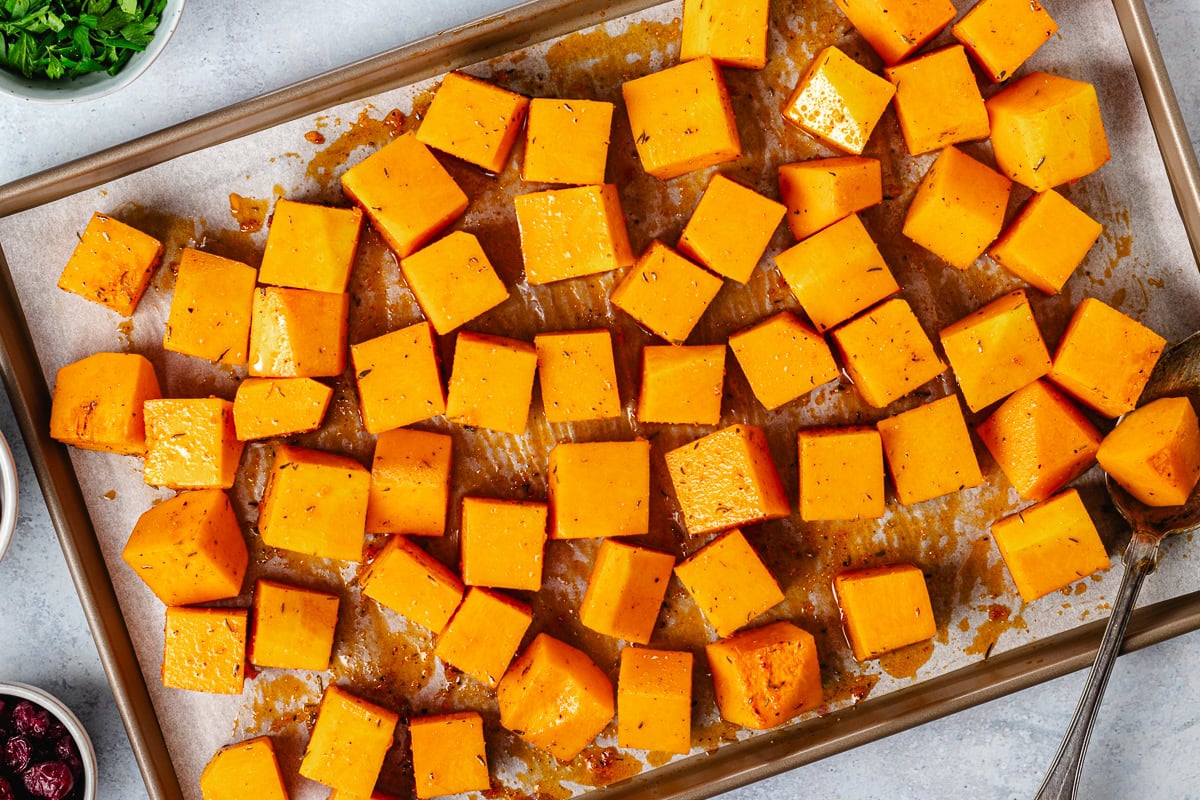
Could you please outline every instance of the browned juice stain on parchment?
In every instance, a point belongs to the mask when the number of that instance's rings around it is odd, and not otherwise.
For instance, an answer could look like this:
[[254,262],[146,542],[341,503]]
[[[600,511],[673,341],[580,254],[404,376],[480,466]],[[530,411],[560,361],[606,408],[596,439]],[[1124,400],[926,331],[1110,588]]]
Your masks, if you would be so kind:
[[245,197],[236,193],[229,193],[229,206],[231,216],[237,224],[240,232],[253,233],[262,229],[267,217],[271,200]]

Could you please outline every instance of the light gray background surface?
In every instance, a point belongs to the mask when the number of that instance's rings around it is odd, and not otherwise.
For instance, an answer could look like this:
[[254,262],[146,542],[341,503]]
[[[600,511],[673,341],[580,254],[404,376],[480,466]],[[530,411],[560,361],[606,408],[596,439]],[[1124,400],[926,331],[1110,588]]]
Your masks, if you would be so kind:
[[[148,73],[114,96],[73,107],[45,107],[0,97],[0,180],[1,184],[454,25],[504,9],[512,0],[350,0],[336,4],[283,1],[192,0],[171,43]],[[983,800],[1031,797],[1055,750],[1083,682],[1078,673],[725,795],[732,800],[783,798],[877,800],[968,797]],[[0,394],[0,428],[13,448],[22,478],[18,536],[0,569],[0,679],[36,683],[61,697],[82,718],[97,746],[100,769],[99,799],[116,800],[146,796],[6,397]],[[1091,746],[1081,796],[1093,799],[1186,800],[1200,795],[1200,631],[1120,659]],[[1200,0],[1146,0],[1195,146],[1200,136]]]

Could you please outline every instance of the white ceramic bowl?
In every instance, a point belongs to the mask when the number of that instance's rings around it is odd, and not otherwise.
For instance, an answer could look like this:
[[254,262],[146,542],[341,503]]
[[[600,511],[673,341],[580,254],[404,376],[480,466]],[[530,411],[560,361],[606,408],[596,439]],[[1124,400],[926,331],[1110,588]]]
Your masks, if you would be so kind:
[[15,533],[18,507],[18,489],[16,468],[12,454],[2,433],[0,433],[0,561],[2,561]]
[[84,785],[80,800],[95,800],[97,791],[97,765],[94,747],[83,725],[70,709],[55,697],[47,692],[34,686],[13,682],[0,682],[0,694],[27,700],[46,709],[65,727],[75,741],[83,767],[83,777]]
[[184,0],[167,0],[154,36],[144,51],[136,53],[115,76],[111,76],[104,72],[86,74],[78,78],[53,81],[42,79],[29,79],[0,68],[0,94],[28,101],[55,104],[70,104],[96,99],[117,91],[130,83],[145,72],[162,51],[178,25],[183,10]]

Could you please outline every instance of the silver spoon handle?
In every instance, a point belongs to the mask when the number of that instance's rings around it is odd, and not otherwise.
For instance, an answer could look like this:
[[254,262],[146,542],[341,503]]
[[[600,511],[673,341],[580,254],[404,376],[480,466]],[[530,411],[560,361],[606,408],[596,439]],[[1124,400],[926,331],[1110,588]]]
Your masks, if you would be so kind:
[[1153,569],[1161,537],[1136,527],[1124,554],[1126,568],[1098,652],[1072,719],[1060,747],[1034,800],[1074,800],[1085,753],[1101,700],[1123,641],[1126,628],[1145,576]]

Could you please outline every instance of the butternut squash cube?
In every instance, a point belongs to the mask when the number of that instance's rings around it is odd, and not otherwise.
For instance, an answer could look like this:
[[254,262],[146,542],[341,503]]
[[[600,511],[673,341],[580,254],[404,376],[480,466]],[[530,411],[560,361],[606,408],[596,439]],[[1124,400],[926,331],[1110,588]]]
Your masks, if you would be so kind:
[[844,156],[835,158],[816,159],[781,165],[778,171],[780,198],[787,208],[786,220],[794,238],[801,240],[852,214],[882,202],[882,182],[880,162],[876,159],[859,156]]
[[233,404],[233,413],[236,436],[241,441],[246,441],[286,436],[313,431],[320,427],[334,392],[330,386],[308,378],[248,378],[239,384]]
[[144,405],[144,413],[147,449],[144,464],[144,480],[149,485],[180,489],[228,489],[233,486],[244,445],[236,436],[232,414],[232,403],[218,398],[201,399],[163,399],[147,400]]
[[532,612],[528,606],[497,592],[473,586],[466,591],[464,599],[448,625],[438,637],[434,654],[455,668],[470,675],[491,688],[495,688],[514,657],[524,636],[532,621]]
[[650,443],[640,438],[626,442],[558,443],[549,454],[550,537],[554,539],[595,538],[644,534],[649,531]]
[[580,622],[587,627],[605,635],[643,645],[650,641],[675,561],[672,555],[607,539],[600,544],[579,613]]
[[452,438],[444,434],[396,428],[378,436],[371,472],[371,484],[366,514],[366,530],[373,533],[402,534],[417,536],[442,536],[445,532],[452,466]]
[[605,328],[596,330],[538,334],[535,339],[544,413],[548,422],[559,423],[618,418],[623,411],[618,389],[611,332]]
[[678,346],[648,346],[643,349],[642,368],[642,379],[637,409],[637,420],[642,423],[716,425],[720,422],[724,380],[725,345]]
[[662,180],[668,180],[692,171],[737,159],[742,152],[734,113],[720,68],[712,58],[707,55],[622,83],[622,91],[636,148],[644,171]]
[[711,179],[677,244],[680,251],[717,274],[743,284],[750,279],[786,212],[786,207],[716,172]]
[[894,64],[905,59],[920,49],[946,27],[958,13],[951,0],[834,0],[836,4],[863,37],[875,50],[887,64]]
[[422,247],[462,214],[468,206],[467,196],[428,148],[412,132],[400,136],[345,172],[341,179],[342,190],[362,209],[376,230],[397,256],[403,259]]
[[729,345],[740,365],[756,397],[767,409],[772,410],[809,393],[818,386],[838,378],[840,371],[824,338],[786,310],[729,337]]
[[512,148],[521,130],[529,102],[528,98],[458,71],[447,74],[438,88],[417,132],[417,138],[423,143],[496,174],[503,172]]
[[256,282],[256,271],[245,264],[186,247],[182,253],[163,342],[164,349],[221,363],[240,366],[247,365],[252,306]]
[[1088,419],[1063,395],[1043,380],[1037,380],[1016,391],[976,428],[976,432],[1022,499],[1037,501],[1045,499],[1088,469],[1095,461],[1102,437]]
[[59,288],[106,307],[125,317],[131,316],[140,300],[161,257],[163,246],[158,240],[107,215],[96,212],[89,221],[57,282]]
[[395,712],[364,700],[337,686],[330,685],[324,692],[310,738],[299,769],[300,775],[350,795],[364,797],[371,795],[381,770],[384,759],[393,742],[395,728],[399,718]]
[[1077,307],[1060,342],[1048,378],[1085,405],[1109,417],[1116,417],[1133,410],[1166,344],[1166,340],[1150,329],[1095,298],[1085,298]]
[[686,754],[691,750],[691,718],[693,653],[626,647],[621,650],[617,695],[618,743],[621,747],[671,753]]
[[446,626],[461,602],[465,589],[463,583],[454,572],[405,537],[397,535],[391,537],[368,568],[362,579],[362,594],[438,635]]
[[253,296],[249,365],[249,375],[257,377],[292,378],[305,377],[331,377],[340,375],[345,368],[349,298],[348,294],[333,294],[306,290],[274,287],[260,287]]
[[895,88],[890,82],[866,69],[836,47],[830,46],[821,51],[803,74],[783,109],[784,119],[834,149],[857,155],[862,153],[876,125],[895,93]]
[[1091,174],[1110,159],[1110,153],[1095,88],[1092,84],[1035,71],[988,99],[986,105],[991,123],[991,139],[996,163],[1002,173],[1038,193]]
[[526,430],[537,368],[537,352],[532,344],[512,339],[482,334],[463,332],[457,338],[446,408],[446,419],[459,424],[522,436]]
[[625,220],[616,186],[605,184],[527,193],[514,198],[526,281],[533,286],[606,272],[631,265],[634,259],[629,243]]
[[782,725],[804,712],[818,708],[824,701],[816,644],[811,634],[786,620],[737,634],[705,646],[713,681],[718,709],[725,720],[757,731]]
[[643,253],[635,266],[611,293],[611,303],[627,313],[648,330],[672,343],[683,344],[722,286],[721,279],[698,267],[658,240],[653,240]]
[[784,600],[784,596],[773,576],[738,528],[722,535],[676,566],[674,572],[719,638],[728,636]]
[[141,355],[121,353],[96,353],[59,369],[56,375],[50,421],[50,436],[56,440],[81,449],[109,452],[125,455],[143,455],[146,450],[144,406],[147,401],[161,399],[161,391],[153,365]]
[[265,284],[338,294],[346,292],[354,262],[364,213],[358,208],[339,208],[299,202],[281,198],[274,206],[258,279]]
[[994,82],[1001,82],[1012,76],[1058,29],[1057,24],[1037,0],[981,0],[950,28],[953,36],[965,46],[988,77]]
[[983,478],[959,402],[954,394],[879,421],[877,425],[898,500],[906,506],[983,484]]
[[899,287],[892,273],[857,214],[851,214],[774,257],[775,263],[791,290],[818,331],[824,332],[899,291]]
[[463,231],[455,231],[401,260],[401,269],[423,312],[439,335],[444,335],[503,303],[510,294],[474,235]]
[[689,535],[696,536],[788,516],[790,509],[763,430],[755,426],[738,424],[727,427],[667,453],[665,458],[674,491]]
[[897,297],[886,301],[832,331],[832,337],[841,352],[846,371],[863,400],[873,407],[882,408],[910,393],[944,372],[946,367],[935,353],[933,346],[906,300]]
[[604,183],[608,152],[611,136],[614,104],[597,100],[534,98],[529,104],[522,174],[523,181],[532,182],[584,185]]
[[896,86],[895,105],[897,116],[909,153],[915,155],[941,149],[950,144],[986,139],[990,131],[987,111],[965,51],[961,45],[953,45],[885,69],[885,76]]
[[1187,502],[1200,476],[1200,427],[1190,400],[1186,397],[1165,397],[1153,401],[1131,412],[1120,420],[1115,429],[1104,438],[1097,454],[1101,467],[1128,492],[1144,504],[1157,507],[1182,505]]
[[226,494],[218,489],[182,493],[142,513],[122,552],[122,558],[166,606],[179,606],[203,603],[236,597],[240,593],[248,561],[247,550],[238,519]]
[[490,778],[486,758],[483,720],[478,712],[460,712],[444,715],[412,718],[409,722],[409,731],[417,798],[423,799],[490,789]]
[[614,714],[613,687],[608,677],[586,654],[542,632],[514,662],[500,682],[497,691],[501,725],[562,761],[572,760],[608,725]]
[[258,528],[264,544],[317,557],[356,562],[361,559],[371,475],[354,459],[326,452],[280,445],[276,452],[259,510]]
[[248,611],[244,609],[224,609],[167,607],[165,619],[162,671],[162,679],[164,687],[219,694],[241,694],[243,690]]
[[848,428],[801,429],[798,434],[799,512],[804,521],[871,519],[883,516],[885,506],[883,454],[879,432],[872,428]]
[[255,590],[249,656],[249,661],[257,667],[323,671],[329,667],[338,617],[339,597],[266,580],[258,580]]
[[426,322],[421,322],[352,346],[351,353],[364,426],[369,433],[377,434],[443,414],[446,410],[446,400],[431,326]]
[[751,69],[761,69],[766,65],[769,16],[769,0],[685,0],[683,4],[682,34],[680,48],[680,60],[687,61],[707,55],[722,66]]
[[467,585],[493,587],[536,592],[541,588],[544,546],[547,538],[547,503],[524,502],[465,497],[462,502],[461,527],[460,536],[463,580]]
[[937,628],[924,575],[919,568],[911,564],[896,564],[844,572],[834,577],[834,588],[845,631],[855,657],[860,662],[872,659],[891,651],[932,638],[937,634]]
[[1031,602],[1110,566],[1110,560],[1097,530],[1076,490],[1068,489],[1053,497],[993,523],[990,531],[1024,602]]
[[957,269],[966,270],[987,248],[1000,233],[1011,189],[1011,182],[1005,177],[950,145],[942,151],[929,169],[913,196],[903,226],[903,234]]
[[993,244],[988,252],[991,258],[1016,276],[1047,294],[1053,295],[1060,291],[1102,232],[1103,226],[1052,189],[1032,196],[1009,226]]
[[275,753],[272,741],[269,736],[262,736],[227,746],[218,751],[204,768],[198,781],[203,800],[242,800],[247,797],[259,800],[288,800],[289,796]]

